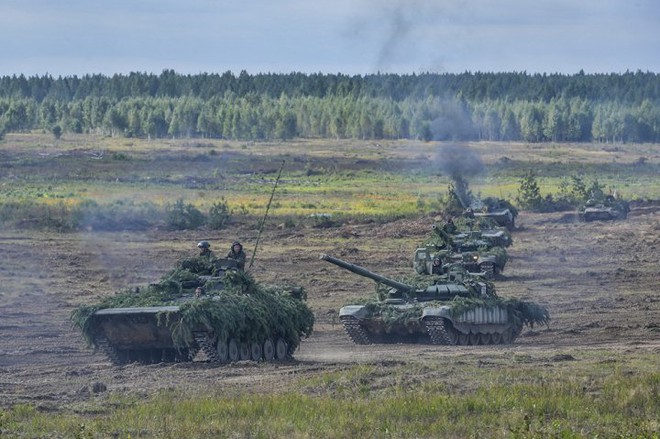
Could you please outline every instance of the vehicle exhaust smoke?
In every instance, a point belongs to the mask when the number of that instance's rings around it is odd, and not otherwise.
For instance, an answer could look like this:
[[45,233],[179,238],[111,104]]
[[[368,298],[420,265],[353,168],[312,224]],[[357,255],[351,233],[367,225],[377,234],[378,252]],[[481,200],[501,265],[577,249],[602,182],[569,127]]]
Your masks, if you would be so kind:
[[483,173],[486,168],[478,154],[466,147],[451,144],[453,145],[444,145],[439,148],[436,154],[436,165],[442,174],[450,177],[454,185],[455,192],[464,207],[481,207],[473,205],[477,202],[469,190],[468,180],[468,176],[474,177]]

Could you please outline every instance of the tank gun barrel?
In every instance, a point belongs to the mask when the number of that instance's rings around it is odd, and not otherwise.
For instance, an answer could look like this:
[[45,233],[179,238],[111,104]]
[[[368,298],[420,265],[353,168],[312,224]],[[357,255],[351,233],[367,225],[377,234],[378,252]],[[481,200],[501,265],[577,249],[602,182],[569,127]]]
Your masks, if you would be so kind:
[[325,254],[322,254],[319,258],[331,263],[361,276],[369,278],[379,283],[381,283],[402,292],[410,292],[416,290],[413,286],[406,284],[400,282],[383,276],[372,272],[362,267]]

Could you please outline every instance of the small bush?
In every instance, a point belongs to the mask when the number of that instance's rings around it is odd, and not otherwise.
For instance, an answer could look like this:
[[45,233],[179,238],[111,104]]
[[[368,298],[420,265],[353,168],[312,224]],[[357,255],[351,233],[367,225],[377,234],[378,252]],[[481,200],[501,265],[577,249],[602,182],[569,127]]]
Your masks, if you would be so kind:
[[172,230],[179,230],[196,229],[204,225],[206,221],[203,213],[196,208],[191,204],[184,204],[183,200],[179,199],[172,205],[168,205],[166,209],[166,225]]
[[59,125],[54,125],[51,130],[52,133],[55,139],[60,139],[63,131],[61,126]]
[[541,197],[540,190],[536,177],[533,171],[529,170],[520,180],[520,185],[516,199],[518,203],[523,209],[534,210],[539,210],[543,203],[543,198]]
[[337,227],[342,224],[333,218],[332,214],[325,214],[321,213],[319,214],[313,214],[309,216],[313,221],[312,227],[317,228],[328,228]]
[[218,230],[224,228],[227,223],[229,222],[231,215],[229,207],[226,201],[223,196],[220,202],[214,203],[210,209],[209,214],[208,221],[208,225],[211,229]]

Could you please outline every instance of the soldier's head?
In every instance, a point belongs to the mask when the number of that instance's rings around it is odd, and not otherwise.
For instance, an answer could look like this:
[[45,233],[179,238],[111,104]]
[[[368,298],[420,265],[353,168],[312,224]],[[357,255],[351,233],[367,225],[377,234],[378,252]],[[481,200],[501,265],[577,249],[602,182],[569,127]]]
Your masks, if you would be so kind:
[[242,249],[242,244],[238,241],[234,241],[232,244],[232,250],[236,253],[240,252]]
[[197,245],[197,246],[200,250],[200,254],[202,254],[206,253],[210,251],[210,243],[207,241],[200,241]]

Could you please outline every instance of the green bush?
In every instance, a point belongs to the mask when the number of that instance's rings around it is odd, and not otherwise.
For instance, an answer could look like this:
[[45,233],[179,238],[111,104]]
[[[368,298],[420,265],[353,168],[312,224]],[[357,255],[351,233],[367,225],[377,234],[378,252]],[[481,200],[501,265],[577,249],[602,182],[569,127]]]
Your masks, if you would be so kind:
[[226,201],[223,196],[220,202],[214,203],[210,209],[208,219],[208,225],[211,229],[218,230],[224,228],[230,219],[231,215],[229,207]]
[[177,230],[196,229],[205,224],[206,220],[202,212],[200,211],[191,204],[184,204],[183,200],[179,199],[172,205],[168,204],[166,208],[166,225],[172,230]]
[[543,203],[543,199],[540,193],[540,189],[533,170],[529,170],[519,181],[520,185],[516,199],[518,203],[523,209],[534,210],[540,210]]

